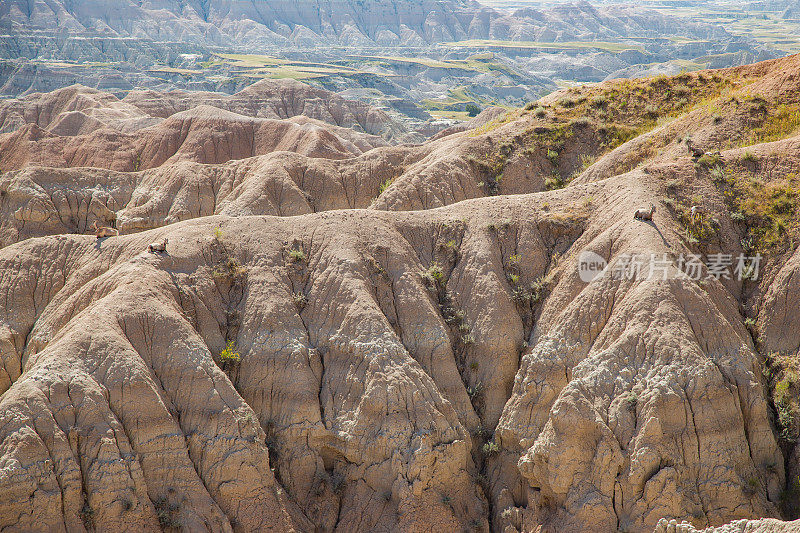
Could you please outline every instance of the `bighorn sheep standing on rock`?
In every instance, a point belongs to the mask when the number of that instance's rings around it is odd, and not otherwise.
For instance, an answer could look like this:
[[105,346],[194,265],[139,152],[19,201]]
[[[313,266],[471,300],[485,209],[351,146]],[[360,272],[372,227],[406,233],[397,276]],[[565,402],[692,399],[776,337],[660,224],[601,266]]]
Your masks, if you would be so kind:
[[634,215],[634,219],[645,220],[652,220],[652,217],[656,209],[655,205],[651,204],[649,208],[640,208],[635,211]]
[[98,226],[96,221],[94,221],[92,228],[94,230],[95,234],[98,239],[108,237],[115,236],[119,236],[119,231],[111,227],[105,226]]
[[166,252],[167,245],[169,239],[165,238],[161,241],[155,242],[149,244],[148,249],[150,253]]

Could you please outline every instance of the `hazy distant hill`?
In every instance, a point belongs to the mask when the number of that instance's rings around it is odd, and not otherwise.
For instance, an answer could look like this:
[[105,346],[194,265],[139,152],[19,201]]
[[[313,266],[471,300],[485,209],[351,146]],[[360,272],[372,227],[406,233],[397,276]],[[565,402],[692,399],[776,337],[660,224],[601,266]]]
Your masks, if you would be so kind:
[[[82,46],[64,41],[67,35],[137,39],[156,42],[176,41],[192,45],[250,48],[273,45],[315,46],[322,44],[334,44],[351,47],[382,45],[422,46],[433,43],[472,39],[526,40],[539,41],[601,40],[635,37],[664,37],[674,35],[707,39],[727,39],[731,37],[719,26],[696,24],[674,24],[674,19],[651,12],[618,7],[594,8],[586,2],[558,6],[548,10],[520,9],[511,12],[492,9],[472,0],[315,0],[300,2],[281,0],[169,0],[149,1],[55,0],[36,2],[25,0],[0,0],[0,16],[6,28],[16,40],[7,38],[0,52],[7,57],[28,57],[44,49],[62,55],[76,56]],[[39,41],[28,45],[22,35],[39,37]]]

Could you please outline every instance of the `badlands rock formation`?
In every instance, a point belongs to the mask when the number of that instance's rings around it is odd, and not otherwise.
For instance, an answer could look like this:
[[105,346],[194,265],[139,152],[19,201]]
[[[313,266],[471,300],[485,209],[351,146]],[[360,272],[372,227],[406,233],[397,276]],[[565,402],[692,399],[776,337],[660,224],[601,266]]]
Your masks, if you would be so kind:
[[[249,117],[210,102],[185,112],[179,103],[158,123],[127,134],[122,126],[60,134],[46,130],[58,117],[31,122],[0,137],[0,295],[0,529],[283,531],[671,531],[661,518],[703,528],[740,520],[795,518],[799,501],[795,365],[800,344],[800,318],[794,311],[798,270],[800,56],[735,69],[606,84],[560,92],[529,107],[420,145],[369,147],[372,137],[316,122],[318,144],[285,140],[302,125],[282,119]],[[680,255],[746,252],[764,253],[761,275],[756,279],[690,277],[679,261]],[[610,264],[607,275],[585,281],[575,266],[587,249]],[[98,240],[86,230],[95,221],[118,225],[122,236]],[[633,255],[646,265],[638,278],[609,275]],[[730,531],[778,531],[795,526],[763,520]],[[632,220],[633,208],[656,203],[653,223]],[[115,101],[96,97],[104,117],[127,112]],[[693,162],[686,149],[686,134],[708,154]],[[706,217],[692,223],[686,212],[695,203],[704,205]],[[141,156],[137,169],[105,145]],[[648,277],[651,256],[667,261],[662,271]],[[166,253],[149,253],[149,242],[169,239]]]
[[[197,45],[250,47],[277,44],[283,45],[414,46],[468,39],[503,39],[529,41],[575,41],[587,36],[600,40],[608,40],[622,36],[655,36],[665,29],[671,35],[675,27],[666,28],[671,19],[654,12],[640,12],[621,6],[594,8],[587,1],[543,11],[522,9],[506,12],[486,7],[473,0],[325,0],[250,2],[238,0],[165,1],[156,3],[143,3],[130,0],[115,2],[71,2],[63,0],[29,3],[25,0],[4,0],[0,5],[0,12],[12,30],[24,35],[34,30],[45,31],[58,29],[64,34],[111,36],[149,41],[181,41]],[[720,26],[689,24],[679,29],[681,33],[711,39],[731,37]],[[50,41],[46,46],[52,50],[61,44]],[[120,53],[112,49],[110,59]]]
[[129,91],[122,101],[113,95],[78,85],[71,86],[49,93],[34,93],[21,98],[0,102],[0,133],[10,132],[30,123],[60,135],[74,135],[91,132],[103,126],[124,132],[131,132],[155,124],[177,113],[205,105],[253,118],[290,119],[305,117],[363,133],[382,136],[388,140],[404,140],[408,133],[383,112],[361,102],[344,99],[331,92],[288,79],[284,80],[261,80],[232,95],[220,93],[175,91],[166,93],[151,91]]

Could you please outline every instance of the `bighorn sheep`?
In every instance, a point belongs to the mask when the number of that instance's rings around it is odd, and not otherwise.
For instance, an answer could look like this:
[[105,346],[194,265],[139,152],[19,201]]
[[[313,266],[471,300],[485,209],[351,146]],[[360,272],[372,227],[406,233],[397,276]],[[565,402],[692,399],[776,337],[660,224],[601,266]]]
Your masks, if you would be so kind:
[[119,231],[111,227],[105,226],[98,226],[96,221],[94,221],[92,228],[94,230],[95,234],[98,239],[108,237],[115,236],[119,236]]
[[148,245],[148,249],[150,253],[165,252],[168,244],[168,239],[164,238],[162,241],[154,242]]
[[703,156],[705,153],[703,150],[694,146],[691,139],[686,139],[686,146],[693,158],[697,159]]
[[703,210],[702,206],[698,205],[693,205],[691,208],[691,219],[693,222],[699,220],[704,210]]
[[634,215],[634,219],[645,220],[652,220],[652,217],[656,209],[655,205],[651,204],[649,208],[640,208],[635,211]]

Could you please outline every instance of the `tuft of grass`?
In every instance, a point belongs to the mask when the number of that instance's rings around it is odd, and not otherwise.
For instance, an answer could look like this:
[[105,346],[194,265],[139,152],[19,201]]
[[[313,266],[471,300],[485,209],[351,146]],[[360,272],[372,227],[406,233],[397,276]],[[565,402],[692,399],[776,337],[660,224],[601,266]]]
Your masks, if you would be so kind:
[[378,194],[379,197],[393,182],[393,178],[389,178],[381,183],[379,187]]

